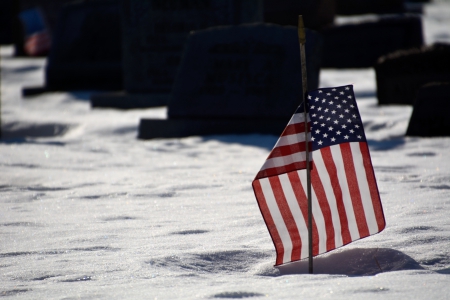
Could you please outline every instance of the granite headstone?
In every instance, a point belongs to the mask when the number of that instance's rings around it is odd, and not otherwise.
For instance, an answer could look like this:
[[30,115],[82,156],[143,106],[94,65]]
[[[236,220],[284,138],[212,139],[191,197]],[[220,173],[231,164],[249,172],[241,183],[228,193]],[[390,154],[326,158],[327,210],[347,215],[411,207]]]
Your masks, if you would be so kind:
[[119,94],[103,95],[96,95],[91,98],[92,107],[109,106],[123,108],[146,107],[152,106],[166,105],[168,100],[181,58],[187,36],[191,31],[203,29],[214,26],[261,22],[263,17],[263,0],[120,0],[121,7],[123,47],[124,85],[125,92]]
[[319,30],[333,24],[336,13],[336,0],[286,0],[282,1],[276,0],[264,0],[264,22],[282,25],[298,26],[298,15],[302,15],[306,27],[315,30]]
[[350,15],[373,14],[386,14],[403,13],[406,9],[404,0],[336,0],[337,4],[337,14],[342,15]]
[[414,103],[414,107],[406,134],[408,136],[436,137],[437,136],[450,136],[450,120],[449,116],[450,106],[450,82],[444,83],[433,83],[425,85],[418,90],[416,99]]
[[420,17],[412,15],[407,15],[403,16],[393,16],[381,17],[377,20],[351,24],[337,25],[320,31],[324,36],[323,68],[363,68],[372,67],[376,64],[379,57],[397,50],[406,49],[413,47],[419,47],[423,45],[423,40],[422,23]]
[[[296,27],[261,23],[236,26],[224,26],[194,32],[189,35],[180,68],[175,81],[168,108],[168,121],[145,119],[141,120],[139,138],[146,138],[209,134],[258,132],[279,134],[302,100],[302,84],[299,43]],[[318,88],[321,58],[322,38],[317,32],[306,30],[306,56],[308,79],[308,89]]]
[[430,46],[426,46],[393,52],[380,58],[375,67],[377,87],[378,104],[406,104],[413,105],[417,92],[420,87],[428,83],[433,82],[450,81],[450,44],[438,43]]
[[[302,81],[297,28],[289,26],[285,27],[269,24],[253,24],[247,25],[213,28],[192,33],[187,42],[185,52],[169,103],[168,114],[169,118],[288,118],[297,107],[302,94],[300,86]],[[317,33],[307,30],[306,57],[308,76],[308,88],[312,90],[318,88],[320,65],[320,38]]]
[[[39,8],[41,11],[50,30],[54,30],[56,28],[56,24],[58,20],[58,16],[61,8],[69,3],[75,2],[76,0],[20,0],[20,6],[22,11],[34,8]],[[77,0],[80,1],[104,1],[102,0]]]
[[45,87],[40,89],[24,89],[24,94],[29,95],[50,90],[57,90],[116,89],[121,87],[123,82],[121,57],[121,42],[119,8],[114,0],[76,2],[62,7],[56,29],[53,33],[52,46],[45,71]]
[[19,17],[20,9],[20,4],[19,0],[0,0],[0,44],[14,44],[14,56],[21,56],[25,55],[24,49],[24,45],[23,32],[21,24]]
[[13,5],[13,0],[2,0],[0,3],[0,45],[7,44],[13,44],[13,23],[14,17],[18,14],[14,12]]

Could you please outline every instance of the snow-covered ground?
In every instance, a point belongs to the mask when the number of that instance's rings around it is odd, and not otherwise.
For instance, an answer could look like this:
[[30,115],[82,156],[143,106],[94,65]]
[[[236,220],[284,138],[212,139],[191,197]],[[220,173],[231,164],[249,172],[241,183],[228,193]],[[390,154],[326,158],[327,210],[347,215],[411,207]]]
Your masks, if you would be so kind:
[[[307,262],[292,264],[281,269],[274,268],[275,251],[252,192],[251,183],[278,137],[269,135],[228,135],[142,141],[136,138],[140,118],[165,118],[166,108],[121,111],[110,109],[90,109],[89,92],[44,94],[30,99],[21,98],[21,87],[43,84],[43,59],[13,59],[11,47],[1,47],[1,108],[4,139],[0,143],[0,297],[31,299],[152,299],[233,298],[308,299],[321,298],[352,299],[450,299],[450,138],[404,138],[412,108],[405,106],[377,106],[374,70],[324,70],[321,75],[321,87],[353,84],[368,139],[388,226],[383,232],[315,258],[315,275],[307,274]],[[427,6],[424,18],[424,30],[428,44],[438,41],[450,42],[450,2],[440,1]],[[22,138],[24,131],[35,137]]]

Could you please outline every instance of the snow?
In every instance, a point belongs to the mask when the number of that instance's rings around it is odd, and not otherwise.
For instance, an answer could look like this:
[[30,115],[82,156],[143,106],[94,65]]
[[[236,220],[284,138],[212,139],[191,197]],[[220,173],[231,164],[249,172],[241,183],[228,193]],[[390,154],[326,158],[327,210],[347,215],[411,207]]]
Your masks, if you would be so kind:
[[[0,295],[6,298],[35,299],[177,299],[215,298],[286,299],[300,298],[371,299],[450,299],[450,156],[450,138],[416,138],[404,136],[412,110],[409,106],[377,106],[375,76],[373,69],[353,70],[324,70],[321,75],[321,87],[353,84],[369,143],[387,222],[385,231],[313,259],[316,274],[307,275],[307,260],[274,269],[275,251],[252,192],[251,183],[278,137],[269,135],[224,135],[141,141],[136,138],[140,118],[166,118],[166,108],[130,110],[90,109],[89,92],[51,93],[25,99],[21,95],[21,88],[43,84],[44,59],[14,59],[11,47],[1,47],[1,99],[3,138],[0,142]],[[425,42],[450,41],[450,2],[440,1],[427,5],[424,16]]]

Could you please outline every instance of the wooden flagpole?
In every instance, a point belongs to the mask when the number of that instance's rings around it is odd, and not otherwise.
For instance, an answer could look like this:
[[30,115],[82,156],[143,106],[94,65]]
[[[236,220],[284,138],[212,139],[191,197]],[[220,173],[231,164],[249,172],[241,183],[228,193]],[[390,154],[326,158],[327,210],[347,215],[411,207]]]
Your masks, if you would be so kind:
[[308,124],[306,107],[307,105],[306,101],[307,85],[306,55],[305,52],[306,37],[303,19],[302,15],[299,15],[298,24],[298,33],[300,48],[301,67],[302,75],[302,89],[303,93],[302,97],[304,105],[305,138],[306,165],[307,175],[307,187],[308,209],[308,235],[309,257],[309,273],[313,275],[313,247],[312,240],[313,242],[312,233],[312,214],[311,191],[311,186],[310,163],[309,158],[310,154],[308,134]]
[[1,56],[1,48],[0,50],[0,140],[2,137],[2,125],[1,112],[2,114],[1,108],[2,100],[1,83],[2,79],[1,74],[2,69],[1,64],[2,57]]

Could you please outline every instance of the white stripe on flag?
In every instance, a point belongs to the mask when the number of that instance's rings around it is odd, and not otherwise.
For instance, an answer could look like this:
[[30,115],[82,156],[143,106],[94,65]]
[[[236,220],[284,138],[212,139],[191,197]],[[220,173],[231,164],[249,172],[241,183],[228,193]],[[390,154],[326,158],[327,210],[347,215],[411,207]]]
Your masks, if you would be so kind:
[[333,226],[335,234],[335,248],[342,246],[343,244],[341,229],[341,223],[337,207],[336,198],[334,194],[329,174],[324,163],[323,158],[320,151],[316,151],[314,158],[314,163],[319,177],[322,183],[331,212]]
[[366,173],[363,162],[362,154],[360,148],[360,143],[350,143],[353,158],[357,177],[358,184],[360,191],[362,203],[364,210],[366,219],[370,234],[378,233],[378,227],[373,206]]
[[[303,132],[301,133],[294,134],[283,136],[281,136],[277,142],[274,148],[281,146],[291,145],[296,144],[300,142],[304,142],[305,140],[305,133]],[[310,140],[310,133],[308,133],[308,136]]]
[[287,165],[297,162],[305,162],[306,160],[306,152],[299,152],[289,155],[271,158],[267,159],[263,166],[262,165],[261,171],[267,169],[286,166]]
[[341,187],[344,205],[348,221],[351,238],[352,241],[356,240],[360,238],[358,227],[353,209],[353,205],[348,185],[347,178],[343,161],[340,145],[335,145],[330,147],[331,152],[337,171],[337,175],[340,187]]
[[[324,218],[316,195],[314,189],[311,189],[312,214],[317,228],[318,233],[319,249],[319,254],[326,252],[326,242],[327,236]],[[305,194],[307,196],[307,174],[306,170],[300,170],[296,172],[298,172]]]
[[314,220],[316,224],[318,232],[319,250],[318,254],[324,253],[327,251],[326,246],[327,236],[325,222],[320,205],[319,203],[315,192],[314,189],[311,189],[312,211]]
[[308,257],[308,231],[306,222],[301,211],[294,192],[291,183],[287,174],[283,174],[279,176],[280,181],[283,191],[291,212],[293,216],[298,230],[300,235],[301,241],[301,252],[300,259]]
[[[288,124],[289,126],[290,124],[303,123],[304,121],[304,114],[302,113],[295,113],[291,118]],[[309,114],[308,115],[307,120],[310,121]]]
[[268,178],[263,178],[259,180],[260,182],[262,191],[266,200],[266,202],[275,225],[281,239],[283,245],[284,251],[283,263],[286,262],[290,262],[292,254],[293,247],[290,235],[284,221],[275,198],[273,191]]

